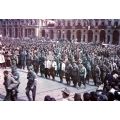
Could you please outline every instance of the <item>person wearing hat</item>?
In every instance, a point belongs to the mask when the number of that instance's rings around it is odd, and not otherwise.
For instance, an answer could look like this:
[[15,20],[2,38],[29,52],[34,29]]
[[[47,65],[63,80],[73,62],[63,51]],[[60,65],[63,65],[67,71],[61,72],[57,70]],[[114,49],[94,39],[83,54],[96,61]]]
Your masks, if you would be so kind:
[[70,91],[70,89],[69,91],[66,87],[62,92],[62,97],[63,97],[62,101],[69,101]]
[[[27,78],[28,80],[26,90],[26,94],[29,101],[33,101],[31,100],[35,101],[36,93],[36,78],[37,78],[36,74],[33,70],[33,68],[31,65],[28,70]],[[32,93],[32,99],[30,96],[30,90]]]

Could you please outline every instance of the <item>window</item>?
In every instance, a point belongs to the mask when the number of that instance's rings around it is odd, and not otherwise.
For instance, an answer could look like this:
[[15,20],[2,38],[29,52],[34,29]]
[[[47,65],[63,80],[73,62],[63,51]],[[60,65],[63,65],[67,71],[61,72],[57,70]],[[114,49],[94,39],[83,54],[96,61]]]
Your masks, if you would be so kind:
[[70,22],[68,20],[67,26],[70,26]]
[[96,20],[95,25],[98,26],[98,22]]
[[102,26],[106,25],[104,24],[106,23],[102,22]]
[[117,28],[118,25],[118,22],[117,20],[114,24]]
[[111,21],[108,21],[108,25],[111,26]]

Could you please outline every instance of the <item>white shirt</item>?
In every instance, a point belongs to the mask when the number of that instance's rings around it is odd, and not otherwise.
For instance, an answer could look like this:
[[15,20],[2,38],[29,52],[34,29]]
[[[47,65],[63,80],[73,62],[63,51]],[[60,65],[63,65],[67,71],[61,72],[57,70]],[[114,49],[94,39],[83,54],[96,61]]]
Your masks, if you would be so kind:
[[51,67],[51,63],[48,59],[46,62],[45,60],[45,68],[46,68],[50,69]]
[[5,59],[4,55],[0,54],[0,63],[5,63]]
[[65,71],[65,63],[62,62],[62,65],[61,70],[64,71]]
[[57,63],[54,61],[53,60],[52,67],[56,68],[54,69],[57,70]]

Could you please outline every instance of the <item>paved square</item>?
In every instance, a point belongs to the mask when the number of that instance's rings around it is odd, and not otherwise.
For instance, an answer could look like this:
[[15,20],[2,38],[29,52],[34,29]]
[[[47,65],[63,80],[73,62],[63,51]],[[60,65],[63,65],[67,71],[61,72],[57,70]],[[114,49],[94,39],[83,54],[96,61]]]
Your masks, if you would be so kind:
[[[37,82],[37,88],[36,101],[43,101],[45,96],[48,95],[49,95],[56,98],[56,100],[61,100],[62,96],[61,91],[62,90],[66,87],[71,91],[71,100],[72,98],[74,93],[81,93],[81,94],[85,92],[86,91],[91,91],[96,90],[96,87],[92,85],[92,80],[90,83],[91,85],[87,85],[85,90],[82,86],[79,90],[73,87],[69,86],[66,85],[66,81],[64,79],[64,83],[59,83],[59,79],[60,78],[56,77],[56,81],[54,81],[40,77],[38,73]],[[18,97],[18,101],[27,101],[27,96],[26,98],[25,90],[27,83],[27,70],[22,70],[18,69],[18,70],[20,74],[20,83]],[[0,100],[2,101],[4,99],[5,95],[5,91],[3,83],[4,79],[3,78],[3,71],[6,69],[0,69]],[[11,70],[9,69],[8,69],[6,70]]]

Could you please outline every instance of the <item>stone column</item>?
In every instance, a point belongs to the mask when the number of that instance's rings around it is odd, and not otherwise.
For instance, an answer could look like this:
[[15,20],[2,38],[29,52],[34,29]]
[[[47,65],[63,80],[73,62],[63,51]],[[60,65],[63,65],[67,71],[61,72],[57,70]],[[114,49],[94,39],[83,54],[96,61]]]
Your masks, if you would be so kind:
[[87,32],[89,31],[86,31],[85,36],[85,41],[87,44],[88,40],[88,36]]
[[66,30],[64,30],[64,38],[66,41],[67,37]]
[[56,40],[57,38],[56,34],[56,30],[53,30],[54,34],[54,38],[52,39]]
[[38,38],[38,39],[41,38],[42,38],[42,29],[40,30],[39,28],[35,28],[34,32],[34,36]]
[[100,30],[98,30],[97,35],[97,43],[100,43]]
[[109,34],[107,30],[104,32],[106,33],[105,38],[105,44],[107,44],[108,38],[108,34]]
[[22,32],[22,36],[24,39],[25,35],[25,29],[23,27]]
[[75,34],[77,34],[77,30],[74,30],[74,39],[76,40],[77,39],[77,35]]
[[109,44],[112,44],[112,34],[109,34],[110,38],[110,39],[109,43],[107,44],[111,43]]
[[95,42],[95,30],[91,30],[93,31],[93,41],[91,42]]
[[111,29],[110,38],[110,44],[112,44],[112,43],[113,31]]
[[63,39],[63,30],[61,30],[61,39]]
[[83,42],[83,38],[84,34],[83,32],[85,31],[81,30],[81,42]]

